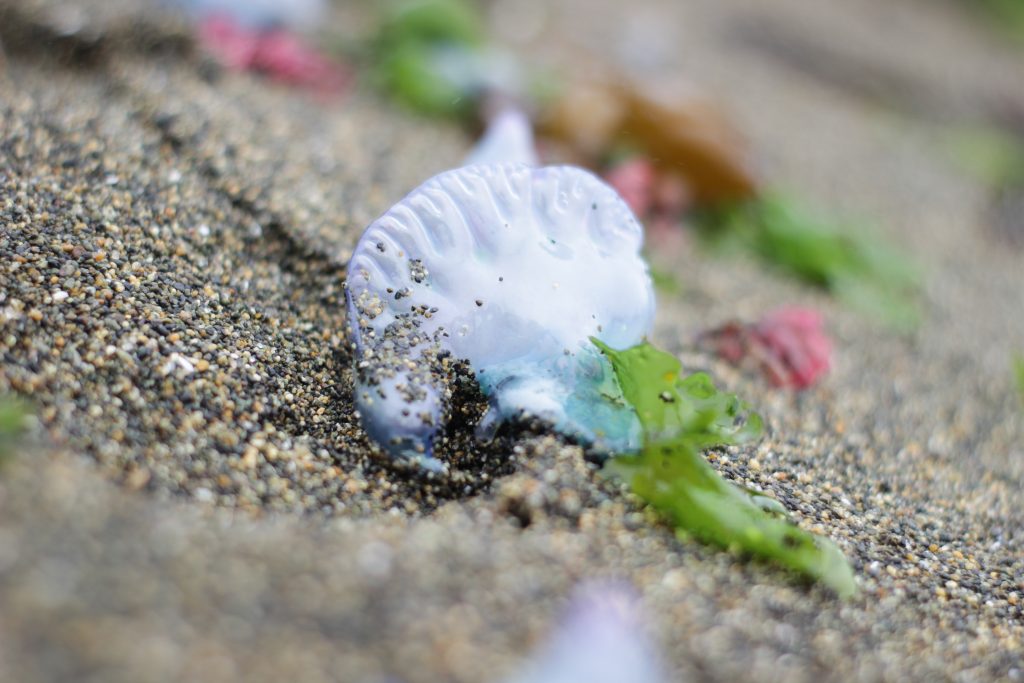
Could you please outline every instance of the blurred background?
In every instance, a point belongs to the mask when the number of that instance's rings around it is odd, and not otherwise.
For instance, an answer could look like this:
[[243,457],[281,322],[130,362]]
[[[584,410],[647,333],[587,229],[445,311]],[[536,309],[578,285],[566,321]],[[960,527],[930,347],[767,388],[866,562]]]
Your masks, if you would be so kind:
[[[165,681],[567,681],[589,664],[614,680],[783,681],[1024,680],[1020,662],[1024,617],[1024,304],[1024,2],[1017,0],[719,0],[667,1],[0,0],[0,680]],[[463,454],[449,481],[426,480],[395,469],[366,439],[355,415],[344,293],[345,264],[363,228],[423,179],[460,164],[491,120],[510,109],[529,118],[542,162],[582,165],[616,188],[642,222],[660,306],[652,341],[755,406],[768,424],[761,442],[708,454],[721,476],[777,500],[802,529],[833,539],[854,571],[862,594],[846,603],[775,568],[695,543],[599,474],[578,448],[536,433]]]

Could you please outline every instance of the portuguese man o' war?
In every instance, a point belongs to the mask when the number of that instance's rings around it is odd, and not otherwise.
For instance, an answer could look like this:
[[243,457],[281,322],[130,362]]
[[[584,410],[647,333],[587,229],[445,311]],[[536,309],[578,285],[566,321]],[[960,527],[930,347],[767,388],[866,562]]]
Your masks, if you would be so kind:
[[519,419],[541,419],[563,434],[605,452],[625,452],[639,447],[640,427],[634,412],[624,402],[610,366],[590,341],[592,336],[617,349],[640,343],[652,326],[655,306],[651,278],[641,254],[642,228],[625,203],[608,185],[584,169],[568,166],[537,166],[528,122],[518,113],[499,115],[465,166],[436,175],[419,186],[370,225],[359,240],[349,264],[347,290],[351,330],[356,349],[356,402],[365,431],[394,457],[415,461],[434,471],[446,467],[434,457],[433,443],[450,413],[451,388],[447,378],[455,360],[466,360],[490,405],[477,433],[487,437],[503,422]]

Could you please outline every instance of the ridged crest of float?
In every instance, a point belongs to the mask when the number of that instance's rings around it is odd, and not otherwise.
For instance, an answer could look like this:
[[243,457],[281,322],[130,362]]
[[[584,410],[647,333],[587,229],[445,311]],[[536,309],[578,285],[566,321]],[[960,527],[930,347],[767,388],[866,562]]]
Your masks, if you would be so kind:
[[[447,391],[437,369],[445,359],[465,359],[491,402],[490,424],[521,415],[543,418],[570,435],[586,441],[601,441],[604,429],[572,406],[579,383],[599,381],[607,370],[588,338],[594,336],[616,348],[638,343],[650,329],[654,313],[654,295],[647,267],[640,255],[643,230],[626,205],[609,186],[585,170],[568,166],[535,167],[519,163],[482,163],[442,173],[423,183],[369,226],[358,243],[349,264],[348,293],[352,329],[357,349],[357,403],[367,432],[394,453],[437,467],[431,456],[431,440],[445,420]],[[491,147],[504,148],[492,135]]]

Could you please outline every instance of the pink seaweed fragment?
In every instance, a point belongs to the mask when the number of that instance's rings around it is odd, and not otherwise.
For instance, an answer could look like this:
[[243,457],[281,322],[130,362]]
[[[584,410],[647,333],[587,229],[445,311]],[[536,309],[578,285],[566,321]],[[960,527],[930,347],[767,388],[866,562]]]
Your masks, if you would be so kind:
[[644,222],[650,235],[654,236],[660,241],[665,241],[666,236],[676,233],[684,213],[690,205],[692,199],[690,190],[682,176],[669,170],[657,167],[651,159],[641,156],[633,156],[617,163],[604,174],[604,180],[617,191],[638,218]]
[[774,380],[777,384],[805,388],[812,385],[830,369],[832,344],[824,330],[824,320],[818,311],[797,307],[786,307],[768,314],[755,325],[754,334],[774,357],[781,360],[787,372]]
[[634,157],[618,164],[611,168],[605,175],[605,179],[624,200],[637,217],[642,219],[651,211],[654,195],[654,187],[656,178],[654,166],[646,159],[641,157]]
[[812,309],[797,307],[785,307],[767,314],[756,323],[750,324],[732,322],[702,335],[720,357],[734,364],[740,364],[746,357],[755,361],[772,384],[776,386],[804,389],[814,385],[831,367],[832,343],[824,329],[824,322],[820,313]]
[[227,15],[215,14],[202,19],[199,25],[199,40],[204,49],[225,67],[236,70],[249,70],[263,73],[281,82],[306,88],[324,95],[341,94],[354,79],[349,69],[305,45],[299,37],[287,30],[279,28],[261,30],[245,27]]

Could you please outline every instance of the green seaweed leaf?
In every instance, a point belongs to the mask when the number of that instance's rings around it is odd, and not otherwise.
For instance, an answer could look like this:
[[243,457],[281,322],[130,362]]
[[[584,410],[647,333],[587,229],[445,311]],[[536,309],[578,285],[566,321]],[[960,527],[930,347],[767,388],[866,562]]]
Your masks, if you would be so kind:
[[852,226],[840,229],[817,217],[791,200],[778,195],[766,194],[760,198],[703,212],[698,218],[708,243],[718,247],[751,252],[764,261],[810,284],[824,288],[854,307],[877,316],[892,327],[907,329],[916,325],[919,317],[915,300],[918,276],[906,257]]
[[657,290],[666,294],[678,295],[682,293],[683,288],[675,274],[671,271],[658,268],[654,266],[650,266],[649,270],[654,286]]
[[994,189],[1024,183],[1024,145],[1019,136],[996,127],[975,125],[950,128],[947,135],[949,152],[952,158],[963,170],[988,187]]
[[472,110],[474,94],[465,83],[453,77],[444,66],[445,62],[455,61],[471,67],[484,41],[483,24],[474,5],[464,0],[417,0],[391,4],[372,47],[373,79],[403,105],[422,114],[460,117]]
[[391,46],[409,44],[444,43],[466,45],[481,45],[484,41],[484,25],[475,4],[463,0],[405,0],[388,4],[378,39]]
[[604,469],[628,482],[633,491],[667,519],[681,533],[738,552],[779,563],[811,579],[820,581],[845,598],[857,593],[853,573],[841,551],[828,539],[811,534],[778,517],[785,509],[773,498],[750,492],[721,478],[700,453],[708,448],[752,441],[762,432],[762,419],[735,396],[719,391],[706,374],[698,373],[682,378],[680,361],[646,343],[618,352],[596,339],[591,339],[611,362],[625,398],[635,409],[644,431],[644,446],[638,454],[616,456],[607,463]]
[[1001,33],[1019,45],[1024,45],[1024,3],[1020,0],[960,0],[962,4],[980,15],[997,31]]
[[0,398],[0,465],[13,456],[16,442],[24,430],[26,417],[28,413],[26,405],[20,400],[9,398]]

